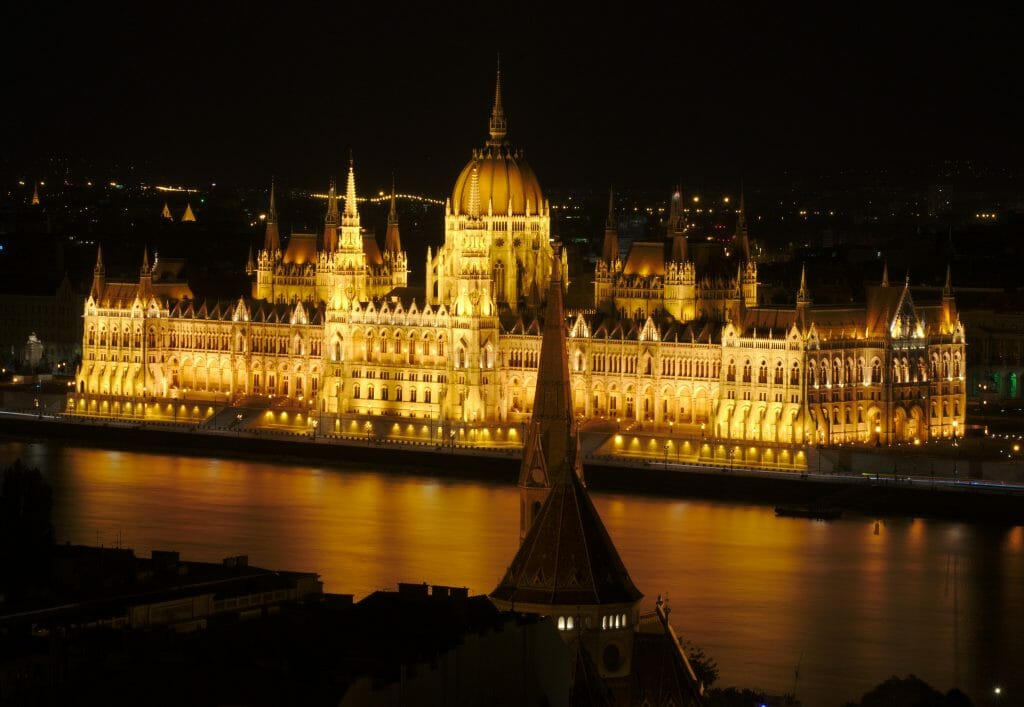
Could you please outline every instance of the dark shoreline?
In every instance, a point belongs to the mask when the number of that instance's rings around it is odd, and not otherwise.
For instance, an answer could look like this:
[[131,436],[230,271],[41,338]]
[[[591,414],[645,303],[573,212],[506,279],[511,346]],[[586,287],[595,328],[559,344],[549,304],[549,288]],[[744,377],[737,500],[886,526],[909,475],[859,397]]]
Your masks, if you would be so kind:
[[[850,512],[871,517],[925,517],[1005,526],[1024,524],[1024,496],[987,491],[934,489],[922,482],[871,481],[851,476],[849,481],[830,477],[828,483],[807,480],[797,473],[789,477],[748,475],[719,469],[671,469],[652,464],[640,466],[611,466],[588,464],[585,468],[588,484],[594,491],[647,496],[669,496],[773,506],[826,503]],[[306,438],[233,436],[201,433],[190,434],[166,429],[58,422],[28,418],[0,417],[0,436],[19,441],[54,440],[88,447],[260,460],[318,462],[341,469],[359,463],[374,463],[382,472],[502,484],[515,484],[520,460],[512,455],[497,453],[490,456],[439,451],[429,445],[402,447],[354,442],[350,445],[314,443]]]

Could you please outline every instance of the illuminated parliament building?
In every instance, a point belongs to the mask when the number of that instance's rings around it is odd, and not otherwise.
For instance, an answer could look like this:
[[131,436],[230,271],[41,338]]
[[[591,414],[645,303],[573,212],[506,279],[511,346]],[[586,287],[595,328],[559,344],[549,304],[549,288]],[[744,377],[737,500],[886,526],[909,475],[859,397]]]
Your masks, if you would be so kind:
[[[531,416],[541,344],[543,301],[553,275],[568,283],[567,258],[552,247],[550,205],[524,155],[509,144],[499,75],[486,144],[473,152],[445,203],[443,244],[427,253],[425,292],[411,287],[393,197],[383,247],[360,224],[354,167],[350,161],[342,209],[332,185],[322,233],[294,233],[283,243],[272,188],[262,249],[248,261],[253,291],[232,301],[200,303],[174,274],[179,262],[145,256],[137,281],[107,282],[101,253],[97,255],[93,284],[84,308],[83,355],[67,411],[78,414],[166,418],[188,401],[186,414],[215,415],[217,410],[260,403],[295,412],[328,433],[357,418],[519,429]],[[791,307],[765,307],[759,303],[757,265],[751,257],[741,199],[735,238],[729,246],[690,241],[679,193],[672,200],[664,237],[634,242],[621,258],[612,204],[594,277],[594,306],[565,313],[573,408],[578,416],[671,430],[683,436],[782,444],[889,444],[955,436],[965,414],[965,337],[948,276],[939,304],[915,305],[907,282],[890,283],[884,273],[859,306],[816,306],[802,276]]]

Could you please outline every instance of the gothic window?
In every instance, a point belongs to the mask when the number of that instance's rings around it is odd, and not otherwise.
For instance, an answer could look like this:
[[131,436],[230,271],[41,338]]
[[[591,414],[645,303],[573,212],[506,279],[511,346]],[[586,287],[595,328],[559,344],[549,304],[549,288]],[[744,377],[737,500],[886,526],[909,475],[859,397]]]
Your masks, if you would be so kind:
[[395,400],[399,402],[403,401],[403,391],[402,387],[398,386],[400,387],[396,387],[396,391]]
[[147,345],[150,347],[156,347],[156,335],[155,328],[151,327],[148,332],[147,341]]
[[493,270],[493,279],[495,290],[495,300],[501,302],[506,300],[505,287],[504,266],[503,262],[499,260],[496,263]]
[[417,402],[417,390],[415,387],[410,389],[410,402],[414,402],[413,403]]
[[799,364],[796,362],[794,362],[791,370],[790,383],[791,385],[795,385],[799,384]]
[[370,385],[367,389],[367,399],[372,400],[375,398],[375,391],[374,386]]
[[863,357],[857,359],[856,368],[856,380],[859,384],[864,382],[864,361]]
[[961,376],[961,357],[959,351],[954,355],[953,362],[953,377],[958,378]]
[[381,391],[381,400],[385,401],[389,399],[389,390],[388,386],[382,386]]
[[332,360],[339,363],[342,359],[342,346],[340,340],[335,340],[333,348],[333,355]]
[[88,345],[95,345],[95,340],[96,340],[94,327],[90,326],[88,333]]
[[353,398],[358,400],[361,396],[361,390],[360,385],[357,383],[353,385]]
[[750,360],[745,360],[743,368],[743,382],[747,383],[751,382],[752,370],[752,366]]
[[838,384],[842,380],[841,375],[841,363],[839,359],[834,359],[832,366],[832,374],[831,381]]
[[730,359],[728,363],[727,368],[726,381],[736,381],[736,369],[734,360]]
[[882,382],[881,371],[881,364],[878,358],[874,358],[872,362],[872,366],[871,381],[874,384],[878,384]]
[[778,361],[775,369],[774,380],[774,384],[779,385],[783,384],[784,378],[784,372],[783,365],[782,361]]
[[429,388],[425,390],[424,397],[424,402],[428,404],[432,403],[431,402],[432,396],[432,392]]
[[767,383],[768,377],[768,370],[766,361],[762,360],[759,367],[758,382],[759,383],[763,384]]

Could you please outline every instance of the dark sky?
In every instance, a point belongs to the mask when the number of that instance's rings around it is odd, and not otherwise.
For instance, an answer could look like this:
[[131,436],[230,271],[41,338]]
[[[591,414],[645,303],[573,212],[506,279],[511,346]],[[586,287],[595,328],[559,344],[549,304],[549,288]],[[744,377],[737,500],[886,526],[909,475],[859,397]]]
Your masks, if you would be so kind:
[[483,144],[493,90],[495,55],[501,51],[510,139],[524,149],[544,186],[661,185],[680,177],[690,181],[880,166],[898,168],[951,159],[973,159],[1016,167],[1021,159],[1021,54],[1013,20],[993,10],[937,7],[897,10],[882,4],[824,3],[817,10],[783,3],[756,3],[757,9],[707,4],[659,3],[677,10],[652,10],[639,3],[591,4],[573,12],[504,2],[502,15],[483,15],[476,5],[435,5],[415,12],[378,2],[349,9],[341,3],[315,8],[280,2],[266,10],[247,3],[138,3],[115,10],[78,2],[65,8],[25,1],[5,4],[0,159],[16,170],[52,153],[101,163],[141,164],[157,180],[265,184],[272,174],[295,185],[314,186],[342,173],[351,147],[362,185],[382,188],[394,171],[401,186],[439,195],[447,190],[472,148]]

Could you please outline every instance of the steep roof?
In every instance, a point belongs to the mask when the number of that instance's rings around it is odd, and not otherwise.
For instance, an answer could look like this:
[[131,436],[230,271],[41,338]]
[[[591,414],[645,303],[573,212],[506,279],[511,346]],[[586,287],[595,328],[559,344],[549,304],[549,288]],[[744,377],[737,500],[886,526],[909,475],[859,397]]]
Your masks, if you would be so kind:
[[561,281],[556,271],[549,288],[532,419],[525,441],[521,474],[529,475],[538,467],[552,484],[546,499],[502,581],[490,596],[494,599],[505,602],[550,605],[608,604],[635,602],[643,596],[634,585],[583,484],[572,405]]
[[665,246],[664,242],[635,241],[630,248],[623,269],[623,275],[638,275],[646,277],[652,275],[661,276],[665,275]]
[[501,582],[490,596],[513,604],[578,605],[629,603],[638,601],[643,595],[634,585],[578,474],[564,472],[556,477],[546,500]]

